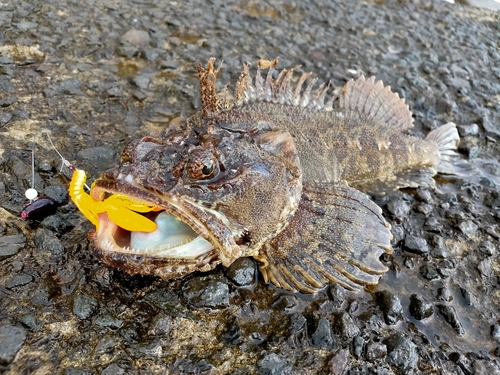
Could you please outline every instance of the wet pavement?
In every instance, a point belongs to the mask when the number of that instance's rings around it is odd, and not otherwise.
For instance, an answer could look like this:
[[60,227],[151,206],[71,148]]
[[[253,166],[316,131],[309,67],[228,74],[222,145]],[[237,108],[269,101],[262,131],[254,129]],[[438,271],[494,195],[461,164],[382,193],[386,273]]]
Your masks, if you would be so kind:
[[[500,374],[500,266],[498,251],[500,211],[500,146],[500,13],[434,1],[313,1],[306,4],[281,2],[225,2],[81,1],[32,1],[0,1],[0,373],[13,374]],[[174,118],[190,115],[200,108],[195,64],[212,56],[225,60],[219,83],[236,82],[243,62],[280,56],[280,68],[297,65],[339,88],[352,77],[374,75],[406,99],[415,117],[413,133],[421,136],[450,120],[460,125],[462,155],[477,169],[462,178],[437,177],[437,189],[405,189],[374,197],[392,225],[394,256],[384,259],[391,268],[377,287],[353,294],[334,284],[315,295],[292,294],[262,282],[253,260],[242,260],[227,269],[221,268],[168,283],[152,277],[132,277],[103,265],[92,254],[88,234],[92,226],[67,199],[68,172],[59,173],[61,161],[42,132],[48,132],[61,153],[95,180],[102,171],[116,164],[127,141],[164,128]],[[31,145],[35,145],[35,188],[57,204],[57,212],[41,221],[23,221],[24,191],[31,186]]]

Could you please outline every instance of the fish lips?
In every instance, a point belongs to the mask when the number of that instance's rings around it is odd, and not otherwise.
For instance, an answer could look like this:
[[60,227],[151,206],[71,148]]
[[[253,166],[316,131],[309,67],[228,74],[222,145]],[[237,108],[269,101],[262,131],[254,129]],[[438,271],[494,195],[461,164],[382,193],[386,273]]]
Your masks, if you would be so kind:
[[119,227],[109,219],[106,213],[99,214],[99,228],[94,237],[94,251],[97,257],[110,266],[122,269],[131,275],[140,274],[154,274],[166,280],[180,277],[195,271],[207,271],[213,269],[217,264],[221,263],[228,266],[242,254],[241,247],[236,244],[233,233],[230,229],[224,216],[191,200],[175,192],[175,188],[169,193],[156,193],[135,185],[132,179],[119,178],[115,179],[99,178],[92,187],[91,194],[94,199],[101,200],[108,194],[120,194],[128,196],[133,200],[159,206],[167,213],[178,219],[187,225],[199,236],[210,243],[212,247],[200,252],[195,256],[184,257],[180,256],[170,257],[166,254],[150,249],[144,251],[130,249],[123,237],[131,236],[131,233]]

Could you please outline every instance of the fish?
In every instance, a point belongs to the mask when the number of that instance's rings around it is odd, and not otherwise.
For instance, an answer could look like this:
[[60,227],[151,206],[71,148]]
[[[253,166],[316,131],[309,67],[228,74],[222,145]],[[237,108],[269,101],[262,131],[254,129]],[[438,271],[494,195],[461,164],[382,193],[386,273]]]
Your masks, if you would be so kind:
[[[407,130],[413,126],[412,113],[402,99],[379,81],[362,77],[347,82],[338,97],[328,95],[329,85],[316,86],[317,79],[310,79],[311,73],[302,74],[296,80],[295,69],[276,70],[277,60],[262,60],[253,77],[248,63],[244,65],[233,94],[216,92],[216,81],[221,67],[215,68],[215,58],[210,58],[206,65],[198,64],[202,109],[191,116],[166,127],[162,132],[131,141],[123,151],[119,165],[104,172],[93,184],[89,194],[83,192],[82,173],[74,184],[82,213],[88,214],[96,225],[93,250],[96,256],[109,266],[119,268],[131,274],[155,275],[165,280],[180,278],[196,271],[210,271],[220,264],[227,268],[239,257],[253,257],[257,262],[264,281],[293,292],[316,293],[329,283],[337,283],[347,289],[357,291],[376,283],[388,269],[381,257],[392,253],[390,224],[385,220],[381,209],[362,190],[371,184],[387,184],[393,187],[433,186],[436,173],[457,173],[460,157],[457,152],[459,137],[454,123],[448,123],[433,130],[423,139],[408,135]],[[269,69],[266,78],[261,75],[261,66]]]

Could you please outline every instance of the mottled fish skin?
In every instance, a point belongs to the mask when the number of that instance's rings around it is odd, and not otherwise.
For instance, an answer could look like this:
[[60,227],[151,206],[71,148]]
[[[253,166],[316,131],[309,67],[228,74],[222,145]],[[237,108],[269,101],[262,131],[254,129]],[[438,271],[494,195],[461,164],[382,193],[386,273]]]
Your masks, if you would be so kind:
[[115,193],[126,194],[133,200],[154,205],[188,225],[210,247],[200,255],[175,257],[170,249],[130,249],[130,239],[134,234],[116,226],[103,214],[99,215],[100,228],[95,237],[96,253],[106,264],[124,269],[131,274],[155,274],[166,280],[181,277],[197,270],[206,271],[221,263],[226,267],[239,257],[251,256],[258,260],[265,280],[292,291],[314,293],[331,281],[353,290],[375,284],[387,268],[379,259],[382,254],[392,252],[390,227],[383,217],[381,209],[364,194],[349,185],[362,186],[366,182],[395,180],[397,187],[431,184],[436,171],[453,173],[458,137],[454,124],[447,124],[431,132],[425,140],[405,135],[404,131],[412,126],[411,112],[399,97],[374,79],[349,81],[343,89],[335,109],[333,97],[325,103],[328,85],[313,89],[315,78],[303,88],[311,73],[301,75],[297,84],[292,84],[294,70],[282,70],[276,80],[272,78],[277,61],[262,61],[260,65],[269,69],[267,78],[260,77],[260,68],[253,80],[250,73],[246,64],[235,87],[234,100],[219,97],[215,89],[217,72],[213,57],[205,67],[198,65],[202,110],[178,124],[169,126],[163,133],[131,142],[123,152],[121,165],[102,174],[92,187],[91,196],[98,200]]
[[[147,252],[137,252],[127,249],[109,248],[110,237],[105,231],[115,232],[113,225],[106,217],[100,216],[101,224],[95,240],[98,256],[109,264],[123,269],[132,274],[155,274],[165,279],[178,277],[196,270],[210,270],[220,263],[228,267],[237,258],[256,254],[257,249],[283,229],[294,214],[300,200],[302,187],[302,177],[296,149],[289,134],[285,131],[269,129],[265,124],[251,132],[235,132],[210,125],[205,118],[195,115],[177,127],[169,128],[156,137],[146,137],[129,145],[124,151],[121,165],[104,173],[94,184],[91,193],[95,199],[101,199],[103,195],[122,192],[137,201],[153,203],[184,222],[206,240],[213,244],[215,250],[197,260],[160,258]],[[204,177],[203,170],[209,165],[214,171]],[[123,237],[114,241],[120,245],[127,239]]]
[[[310,73],[303,74],[292,95],[289,88],[294,70],[282,70],[277,80],[273,82],[275,95],[261,94],[259,72],[254,82],[249,78],[248,67],[244,67],[244,78],[238,83],[246,88],[238,91],[257,93],[253,95],[241,95],[240,104],[219,115],[232,124],[235,118],[239,119],[238,124],[241,128],[250,127],[257,121],[270,121],[288,130],[293,136],[299,155],[305,181],[346,181],[355,186],[365,186],[392,180],[391,188],[413,187],[434,185],[432,177],[437,171],[454,174],[457,170],[452,163],[460,159],[456,152],[459,136],[454,124],[450,123],[430,133],[425,139],[409,136],[404,131],[414,126],[410,109],[399,96],[373,77],[367,80],[362,76],[355,81],[351,80],[344,86],[338,99],[338,107],[332,108],[333,100],[324,103],[324,91],[321,86],[311,93],[310,84],[302,94],[299,87]],[[397,174],[410,172],[405,178]],[[272,74],[270,69],[267,82]]]
[[434,143],[404,134],[375,119],[370,119],[352,111],[347,112],[338,110],[328,112],[265,102],[256,102],[229,110],[221,114],[221,123],[226,122],[243,130],[260,121],[271,122],[288,130],[294,138],[303,171],[303,181],[345,181],[350,182],[388,178],[398,172],[413,168],[422,168],[438,166],[440,160],[438,146]]

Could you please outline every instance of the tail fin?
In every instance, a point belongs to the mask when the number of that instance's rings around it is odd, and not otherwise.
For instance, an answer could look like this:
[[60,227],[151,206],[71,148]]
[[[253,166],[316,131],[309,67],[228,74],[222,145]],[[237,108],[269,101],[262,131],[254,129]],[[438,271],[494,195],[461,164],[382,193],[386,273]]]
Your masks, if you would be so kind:
[[472,168],[469,163],[462,159],[458,153],[457,149],[460,139],[455,123],[451,122],[443,125],[432,131],[426,136],[425,140],[436,143],[439,149],[441,159],[440,164],[436,167],[437,173],[459,175],[464,174]]

